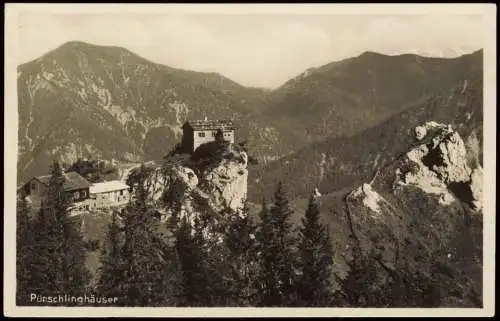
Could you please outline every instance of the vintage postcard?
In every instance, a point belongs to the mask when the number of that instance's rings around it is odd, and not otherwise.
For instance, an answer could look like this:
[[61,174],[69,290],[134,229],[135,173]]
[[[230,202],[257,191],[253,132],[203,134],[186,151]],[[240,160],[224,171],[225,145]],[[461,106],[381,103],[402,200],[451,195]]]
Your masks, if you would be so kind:
[[6,4],[5,44],[4,204],[4,315],[13,316],[326,316],[493,316],[494,310],[496,111],[496,6],[491,4]]

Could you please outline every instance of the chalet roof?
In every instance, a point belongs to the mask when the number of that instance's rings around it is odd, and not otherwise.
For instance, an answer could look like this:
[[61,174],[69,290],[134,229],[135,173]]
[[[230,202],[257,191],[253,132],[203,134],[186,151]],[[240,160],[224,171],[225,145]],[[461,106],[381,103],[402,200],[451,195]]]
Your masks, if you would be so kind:
[[90,187],[90,193],[93,194],[105,193],[107,192],[118,191],[128,189],[129,187],[128,185],[120,181],[116,180],[112,181],[110,181],[92,184]]
[[[63,187],[65,191],[70,191],[78,189],[89,188],[90,184],[86,179],[76,172],[69,172],[62,174],[66,177]],[[45,175],[47,176],[42,176],[34,177],[38,180],[43,184],[47,186],[49,185],[49,182],[51,175]]]
[[186,123],[186,124],[192,128],[194,130],[212,130],[217,129],[228,130],[232,130],[234,129],[233,122],[230,120],[191,120]]

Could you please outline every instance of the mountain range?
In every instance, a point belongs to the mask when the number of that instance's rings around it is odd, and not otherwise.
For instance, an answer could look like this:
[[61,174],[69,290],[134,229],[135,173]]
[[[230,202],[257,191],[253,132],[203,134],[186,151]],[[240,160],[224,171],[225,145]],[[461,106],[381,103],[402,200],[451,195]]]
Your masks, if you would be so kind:
[[[482,73],[482,51],[452,59],[422,57],[415,55],[387,56],[371,52],[306,71],[274,90],[245,87],[217,73],[203,73],[174,68],[149,61],[121,47],[99,46],[77,41],[64,44],[39,58],[18,66],[19,152],[18,179],[23,180],[30,176],[44,174],[54,157],[65,163],[70,163],[81,157],[91,156],[120,163],[131,163],[159,159],[173,149],[180,139],[182,123],[188,119],[217,118],[230,118],[235,122],[237,140],[248,142],[250,154],[260,161],[250,183],[250,196],[255,198],[251,188],[275,178],[288,179],[281,174],[283,162],[317,164],[322,159],[302,157],[312,150],[320,156],[325,146],[350,145],[349,141],[401,115],[405,110],[412,110],[449,91],[469,78]],[[384,136],[375,140],[383,145],[389,142]],[[308,170],[299,166],[294,170]],[[313,169],[308,175],[316,175]]]
[[[335,250],[335,271],[340,277],[348,275],[352,237],[356,239],[365,253],[371,253],[381,267],[369,281],[375,283],[393,276],[399,269],[433,280],[443,293],[443,301],[435,304],[449,307],[480,306],[482,298],[482,177],[483,155],[483,50],[455,58],[431,58],[410,54],[391,56],[370,52],[305,71],[274,90],[245,87],[217,73],[203,73],[178,69],[148,61],[124,48],[98,46],[80,42],[69,42],[37,59],[18,67],[19,148],[18,179],[45,174],[54,158],[69,164],[80,158],[91,157],[110,161],[123,166],[146,162],[153,167],[150,176],[157,200],[177,182],[184,182],[187,188],[176,194],[190,200],[185,208],[225,203],[219,200],[248,197],[251,217],[258,221],[262,199],[269,205],[278,183],[282,183],[294,211],[291,219],[294,226],[299,227],[312,191],[321,204],[321,219],[327,226]],[[225,157],[206,173],[196,176],[200,170],[188,162],[182,168],[174,156],[162,160],[174,164],[170,167],[154,165],[180,142],[183,121],[206,118],[212,119],[229,118],[235,122],[236,142],[247,141],[248,155],[258,160],[259,164],[251,164],[235,156],[235,147],[230,148],[233,159]],[[110,215],[101,217],[88,213],[78,218],[87,238],[102,241]],[[87,263],[94,272],[98,268],[97,252],[88,256]],[[170,208],[161,202],[158,209]]]
[[[473,70],[459,82],[427,99],[418,100],[402,111],[376,125],[350,136],[329,137],[325,140],[313,143],[290,155],[283,157],[276,161],[261,166],[250,173],[249,189],[250,199],[256,201],[272,193],[277,181],[285,183],[292,197],[307,197],[316,186],[323,193],[328,193],[348,187],[370,179],[377,169],[391,163],[415,145],[414,130],[417,125],[427,121],[441,122],[455,126],[472,151],[470,163],[482,165],[483,115],[482,86],[482,70]],[[476,64],[481,64],[481,57],[478,55]]]

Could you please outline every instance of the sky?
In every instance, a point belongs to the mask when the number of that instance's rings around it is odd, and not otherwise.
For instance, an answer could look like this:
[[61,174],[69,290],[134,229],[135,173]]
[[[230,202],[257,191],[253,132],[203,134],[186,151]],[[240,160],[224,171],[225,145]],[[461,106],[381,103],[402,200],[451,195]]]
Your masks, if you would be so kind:
[[115,45],[122,46],[149,60],[177,68],[208,72],[218,72],[242,85],[260,87],[275,88],[309,68],[321,66],[330,62],[356,56],[366,51],[373,51],[385,54],[417,53],[428,56],[453,57],[472,52],[483,47],[483,24],[481,15],[448,14],[385,15],[321,14],[195,14],[133,13],[86,13],[76,14],[41,12],[32,11],[20,14],[18,18],[18,61],[22,63],[35,59],[68,41],[77,40],[99,45]]

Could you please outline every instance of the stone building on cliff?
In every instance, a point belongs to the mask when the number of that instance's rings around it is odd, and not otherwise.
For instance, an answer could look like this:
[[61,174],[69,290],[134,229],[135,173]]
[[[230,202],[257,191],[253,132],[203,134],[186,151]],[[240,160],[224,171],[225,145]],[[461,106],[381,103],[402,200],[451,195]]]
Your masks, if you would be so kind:
[[192,153],[201,145],[210,142],[215,141],[218,130],[221,131],[224,140],[234,143],[234,126],[232,120],[209,120],[206,118],[203,120],[191,120],[186,122],[183,126],[182,148],[184,151]]

